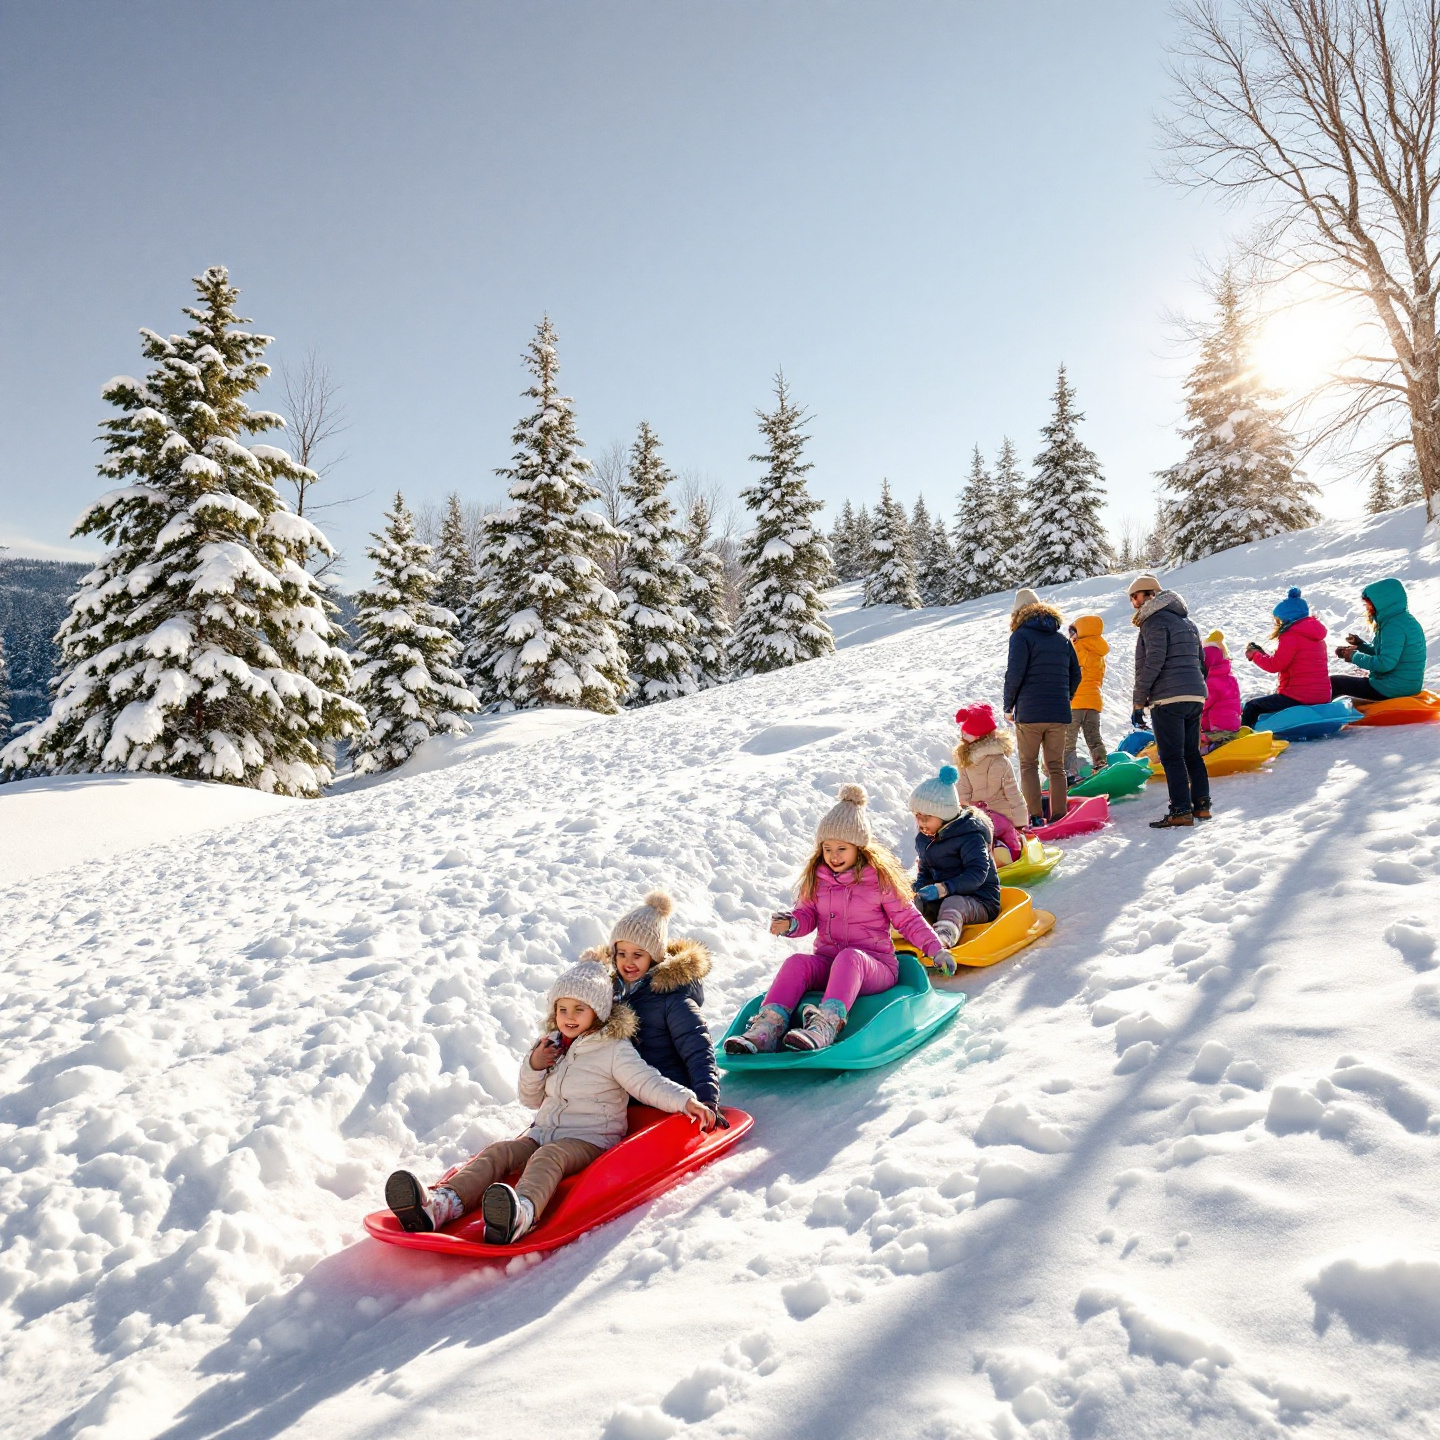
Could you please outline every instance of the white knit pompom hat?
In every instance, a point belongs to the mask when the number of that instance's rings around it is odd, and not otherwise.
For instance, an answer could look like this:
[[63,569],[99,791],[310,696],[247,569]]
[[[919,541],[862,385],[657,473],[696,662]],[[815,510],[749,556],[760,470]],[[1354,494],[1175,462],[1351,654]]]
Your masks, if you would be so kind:
[[866,848],[872,843],[872,830],[865,809],[868,797],[864,787],[858,784],[847,784],[840,787],[838,803],[823,816],[816,829],[816,841],[834,840]]
[[668,942],[668,919],[673,912],[674,902],[668,893],[656,890],[647,894],[641,905],[617,919],[610,936],[611,945],[622,941],[634,944],[649,954],[653,962],[658,963],[665,959]]
[[579,1000],[593,1009],[602,1023],[608,1022],[612,1007],[612,980],[607,967],[593,961],[580,961],[562,974],[550,987],[546,997],[547,1011],[552,1012],[558,1000],[564,998]]

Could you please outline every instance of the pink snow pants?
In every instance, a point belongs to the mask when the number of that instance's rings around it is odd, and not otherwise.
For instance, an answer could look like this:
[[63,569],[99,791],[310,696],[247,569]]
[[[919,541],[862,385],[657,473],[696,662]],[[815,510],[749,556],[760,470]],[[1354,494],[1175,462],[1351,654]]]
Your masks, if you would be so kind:
[[893,952],[887,960],[880,960],[857,948],[849,947],[840,950],[833,958],[806,952],[791,954],[782,964],[765,997],[765,1004],[778,1006],[792,1014],[806,992],[824,987],[824,1000],[840,1000],[848,1013],[858,995],[878,993],[894,986],[898,981],[899,962]]

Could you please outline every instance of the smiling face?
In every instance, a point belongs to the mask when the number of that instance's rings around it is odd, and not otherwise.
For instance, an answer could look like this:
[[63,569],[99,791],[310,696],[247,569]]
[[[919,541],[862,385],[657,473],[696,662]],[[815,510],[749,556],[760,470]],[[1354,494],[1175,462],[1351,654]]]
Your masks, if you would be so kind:
[[572,997],[562,997],[557,1000],[555,1007],[555,1016],[556,1026],[567,1039],[573,1040],[592,1029],[598,1018],[593,1008],[581,1001]]
[[628,986],[648,972],[654,962],[651,954],[631,942],[619,941],[614,945],[614,958],[617,970],[622,979]]
[[838,875],[852,869],[859,861],[859,849],[854,844],[828,839],[822,842],[822,857],[824,862],[833,873]]
[[923,834],[929,837],[936,836],[945,822],[939,817],[919,812],[914,812],[914,816],[918,830]]

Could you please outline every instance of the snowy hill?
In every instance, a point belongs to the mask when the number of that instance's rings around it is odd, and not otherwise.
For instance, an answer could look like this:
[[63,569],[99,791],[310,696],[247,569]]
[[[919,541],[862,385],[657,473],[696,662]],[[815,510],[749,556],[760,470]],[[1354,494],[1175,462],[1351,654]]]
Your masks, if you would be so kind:
[[[727,1082],[727,1098],[758,1117],[751,1140],[683,1186],[549,1258],[484,1269],[394,1250],[361,1238],[360,1221],[396,1163],[430,1172],[522,1124],[513,1081],[554,971],[653,883],[674,889],[678,926],[716,952],[706,1011],[716,1031],[783,954],[765,931],[839,782],[868,785],[879,831],[908,853],[908,791],[949,752],[957,702],[998,698],[1008,604],[1001,598],[944,611],[857,612],[850,596],[835,619],[842,646],[833,659],[573,729],[429,759],[458,763],[0,888],[0,1370],[9,1434],[79,1439],[455,1434],[500,1437],[924,1437],[1437,1434],[1440,1414],[1440,832],[1440,727],[1360,731],[1288,751],[1268,773],[1218,781],[1213,824],[1184,834],[1149,832],[1161,795],[1118,806],[1113,830],[1075,843],[1037,897],[1059,917],[1051,937],[998,968],[959,980],[970,997],[960,1022],[897,1067],[821,1080]],[[1358,626],[1361,584],[1397,572],[1436,645],[1440,640],[1440,553],[1413,509],[1234,550],[1169,576],[1203,626],[1225,628],[1236,655],[1290,583],[1339,634]],[[1065,609],[1103,612],[1113,642],[1104,729],[1113,742],[1128,710],[1129,634],[1123,589],[1108,578],[1054,591]]]

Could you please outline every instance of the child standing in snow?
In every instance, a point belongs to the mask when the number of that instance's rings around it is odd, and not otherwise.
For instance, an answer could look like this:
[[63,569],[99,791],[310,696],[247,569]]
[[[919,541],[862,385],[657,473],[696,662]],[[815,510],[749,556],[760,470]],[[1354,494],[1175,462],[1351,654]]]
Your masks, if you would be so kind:
[[948,951],[938,962],[947,975],[957,968],[948,950],[959,942],[965,924],[986,924],[999,916],[1001,905],[1001,885],[992,853],[993,833],[988,817],[978,809],[961,805],[954,787],[959,771],[948,765],[913,791],[909,803],[919,831],[915,839],[918,867],[915,895],[920,910]]
[[1278,642],[1273,656],[1253,642],[1246,646],[1245,656],[1259,668],[1279,677],[1276,692],[1270,695],[1253,697],[1245,703],[1240,720],[1241,725],[1253,728],[1261,716],[1297,706],[1328,704],[1332,698],[1326,647],[1327,630],[1324,624],[1312,616],[1299,588],[1291,587],[1286,597],[1273,608],[1275,624],[1270,637]]
[[1216,630],[1207,637],[1202,653],[1206,667],[1207,697],[1203,705],[1200,724],[1202,754],[1235,739],[1242,724],[1239,687],[1233,673],[1223,632]]
[[[833,1045],[858,995],[878,993],[898,983],[899,964],[891,939],[891,926],[931,959],[949,955],[945,946],[911,903],[912,888],[897,858],[874,840],[865,807],[868,799],[862,785],[842,785],[838,802],[822,819],[816,830],[816,845],[797,886],[798,903],[793,911],[772,915],[771,934],[796,937],[818,932],[814,953],[798,952],[787,957],[744,1033],[725,1040],[727,1054],[774,1052],[782,1042],[789,1049],[814,1050]],[[823,988],[822,1004],[805,1006],[800,1027],[791,1029],[791,1017],[805,992]]]
[[1017,828],[1027,823],[1029,816],[1010,761],[1015,745],[1009,733],[998,730],[992,708],[984,703],[958,709],[955,716],[962,737],[953,754],[959,774],[956,783],[958,802],[985,810],[994,830],[996,865],[1002,867],[1020,858],[1024,847]]
[[[612,1003],[611,978],[603,965],[581,961],[560,977],[548,990],[546,1032],[522,1063],[518,1088],[521,1102],[539,1113],[523,1136],[491,1144],[430,1192],[405,1169],[392,1173],[385,1186],[385,1201],[408,1233],[434,1231],[478,1207],[483,1211],[485,1243],[507,1245],[527,1233],[543,1213],[562,1179],[584,1168],[626,1135],[628,1097],[659,1110],[690,1113],[708,1131],[715,1123],[715,1114],[687,1088],[671,1081],[640,1059],[631,1042],[638,1026],[632,1009]],[[504,1182],[508,1174],[523,1171],[515,1187]]]
[[1097,773],[1107,765],[1107,754],[1100,728],[1100,713],[1103,707],[1102,689],[1109,646],[1103,635],[1103,620],[1098,615],[1085,615],[1077,618],[1067,629],[1081,669],[1081,683],[1071,700],[1071,721],[1065,733],[1064,763],[1069,785],[1078,782],[1078,742],[1082,732],[1091,757],[1092,773]]
[[706,1105],[715,1109],[719,1100],[719,1076],[710,1035],[701,1013],[704,1000],[703,980],[711,966],[707,948],[691,938],[668,938],[668,920],[673,911],[673,900],[666,892],[647,893],[642,904],[615,922],[607,948],[587,951],[580,959],[604,962],[613,976],[613,998],[634,1010],[639,1026],[634,1042],[641,1059],[675,1083],[687,1086]]

